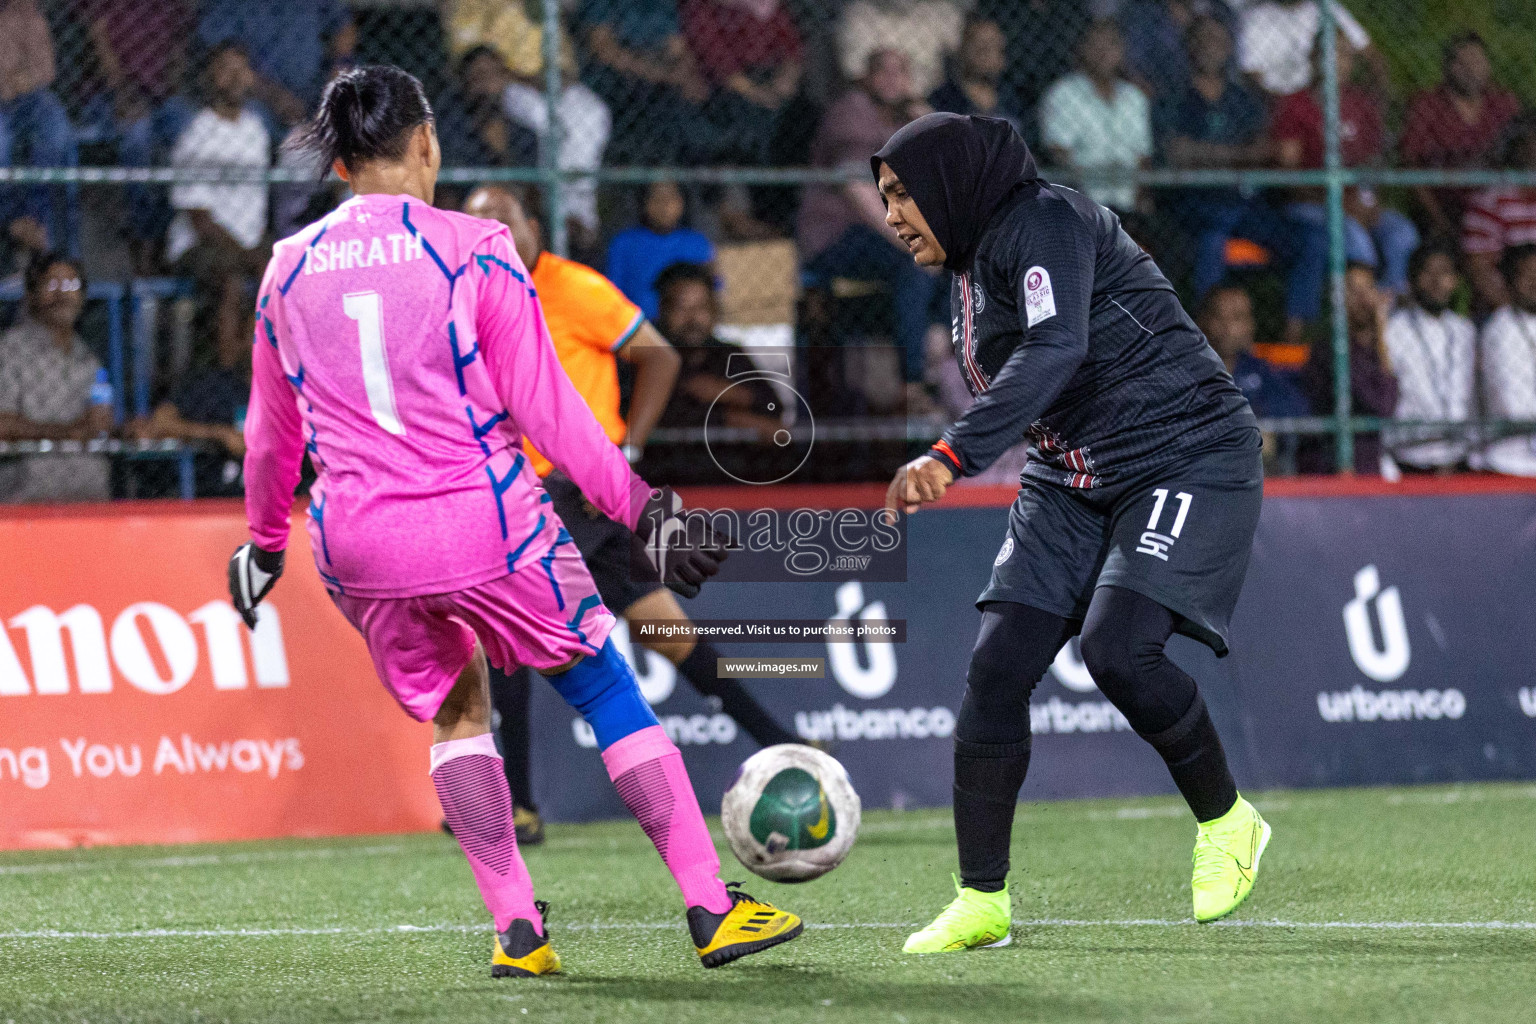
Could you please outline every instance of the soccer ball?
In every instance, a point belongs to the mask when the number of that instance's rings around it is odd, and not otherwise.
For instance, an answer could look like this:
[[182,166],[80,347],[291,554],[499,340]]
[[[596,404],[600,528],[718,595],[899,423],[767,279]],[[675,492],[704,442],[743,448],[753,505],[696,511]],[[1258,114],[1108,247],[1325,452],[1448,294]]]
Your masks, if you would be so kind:
[[854,842],[860,823],[861,803],[841,763],[826,753],[801,744],[780,744],[763,749],[743,763],[722,802],[723,827],[733,852],[744,866],[763,878],[783,882],[803,882],[831,871],[843,860]]

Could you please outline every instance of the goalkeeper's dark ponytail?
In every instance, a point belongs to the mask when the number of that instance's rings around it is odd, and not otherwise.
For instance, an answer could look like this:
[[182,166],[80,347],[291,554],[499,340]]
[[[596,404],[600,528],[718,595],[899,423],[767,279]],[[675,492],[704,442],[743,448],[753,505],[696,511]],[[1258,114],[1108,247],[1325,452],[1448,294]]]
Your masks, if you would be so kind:
[[315,116],[300,128],[286,146],[315,156],[324,176],[337,159],[350,171],[375,160],[396,161],[403,157],[412,132],[420,125],[434,121],[433,112],[419,80],[396,66],[371,64],[342,72],[325,87]]

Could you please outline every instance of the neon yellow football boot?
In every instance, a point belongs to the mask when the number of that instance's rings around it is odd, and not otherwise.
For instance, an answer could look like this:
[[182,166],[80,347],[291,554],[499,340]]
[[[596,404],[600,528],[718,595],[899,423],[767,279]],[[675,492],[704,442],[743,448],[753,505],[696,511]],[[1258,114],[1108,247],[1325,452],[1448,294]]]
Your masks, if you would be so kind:
[[794,939],[802,933],[803,925],[798,916],[755,899],[738,888],[741,883],[733,882],[726,886],[733,903],[729,910],[720,914],[712,913],[702,906],[688,907],[687,922],[697,952],[704,968],[714,968]]
[[1007,886],[995,894],[962,887],[955,878],[956,897],[931,924],[909,936],[902,952],[915,954],[1008,946],[1011,941],[1011,906]]
[[1202,924],[1215,921],[1233,912],[1249,895],[1257,875],[1260,860],[1271,835],[1271,828],[1249,802],[1239,796],[1233,807],[1221,817],[1199,825],[1193,855],[1193,872],[1192,885],[1194,918]]
[[493,977],[530,977],[560,972],[561,962],[549,942],[547,919],[550,905],[539,900],[535,905],[546,921],[543,935],[536,931],[531,921],[522,918],[514,919],[505,931],[497,932],[491,971]]

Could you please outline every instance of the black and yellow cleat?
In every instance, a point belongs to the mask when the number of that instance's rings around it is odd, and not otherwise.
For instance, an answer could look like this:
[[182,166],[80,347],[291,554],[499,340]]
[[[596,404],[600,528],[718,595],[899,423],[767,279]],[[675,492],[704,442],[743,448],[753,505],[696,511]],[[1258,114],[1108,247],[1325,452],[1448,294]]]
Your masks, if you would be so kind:
[[497,933],[492,962],[492,977],[530,977],[556,973],[561,969],[560,959],[549,942],[547,921],[549,910],[548,903],[540,901],[535,904],[546,923],[544,935],[539,934],[529,919],[514,919],[506,930]]
[[698,905],[687,909],[687,920],[696,950],[705,968],[714,968],[794,939],[803,932],[803,924],[796,915],[756,900],[738,888],[741,883],[733,882],[726,886],[734,904],[726,913],[715,914]]
[[545,828],[539,812],[522,807],[514,807],[514,824],[518,846],[533,846],[542,844],[545,840]]

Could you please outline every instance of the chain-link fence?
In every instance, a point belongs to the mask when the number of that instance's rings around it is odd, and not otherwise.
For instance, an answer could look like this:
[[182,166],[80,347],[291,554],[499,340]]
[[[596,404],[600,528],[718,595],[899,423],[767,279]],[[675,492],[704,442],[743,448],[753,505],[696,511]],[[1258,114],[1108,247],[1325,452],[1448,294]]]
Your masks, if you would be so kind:
[[[705,396],[732,352],[787,355],[786,386],[803,395],[822,437],[844,439],[851,477],[877,478],[934,437],[970,400],[949,351],[948,287],[898,249],[869,178],[868,157],[900,125],[929,108],[990,114],[1013,121],[1052,180],[1074,185],[1113,210],[1169,276],[1263,419],[1276,472],[1492,470],[1536,474],[1536,137],[1536,6],[1522,0],[1299,0],[83,0],[11,0],[0,9],[0,258],[13,273],[0,304],[0,500],[167,494],[237,494],[252,289],[273,241],[322,215],[347,193],[280,147],[338,67],[393,62],[420,77],[434,103],[445,162],[437,203],[458,206],[478,182],[532,182],[548,248],[600,268],[686,356],[678,393],[647,448],[654,473],[702,480]],[[737,411],[730,427],[773,468],[772,436],[799,413],[788,400],[772,413]],[[988,478],[1009,479],[1022,455],[1014,452]]]

